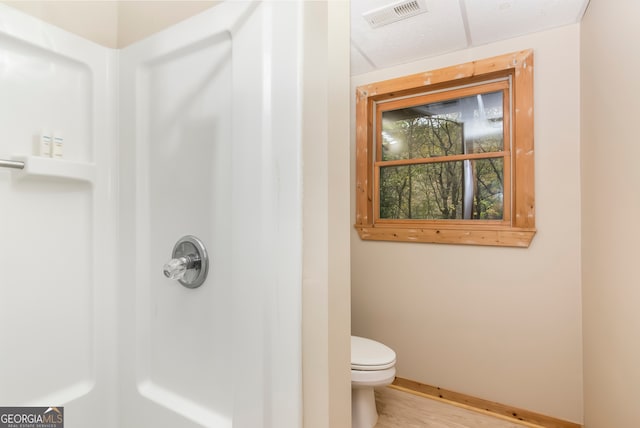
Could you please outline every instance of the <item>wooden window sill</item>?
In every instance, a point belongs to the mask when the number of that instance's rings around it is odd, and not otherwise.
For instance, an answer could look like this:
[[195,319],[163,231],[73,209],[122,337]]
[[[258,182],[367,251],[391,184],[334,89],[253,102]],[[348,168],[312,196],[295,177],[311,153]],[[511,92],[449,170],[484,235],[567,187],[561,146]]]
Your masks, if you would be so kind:
[[444,225],[437,227],[414,225],[401,226],[395,225],[354,225],[362,240],[373,240],[403,242],[411,242],[494,246],[528,248],[536,232],[535,228],[520,228],[507,226],[467,227],[463,225]]

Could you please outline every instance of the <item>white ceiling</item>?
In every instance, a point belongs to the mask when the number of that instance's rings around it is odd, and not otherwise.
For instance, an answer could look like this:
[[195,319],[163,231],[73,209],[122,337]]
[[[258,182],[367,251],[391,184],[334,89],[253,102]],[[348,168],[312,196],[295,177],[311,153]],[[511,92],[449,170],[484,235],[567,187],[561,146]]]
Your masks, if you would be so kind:
[[373,29],[362,16],[363,13],[398,2],[398,0],[351,0],[351,74],[354,75],[470,47],[580,22],[590,0],[424,0],[428,12]]

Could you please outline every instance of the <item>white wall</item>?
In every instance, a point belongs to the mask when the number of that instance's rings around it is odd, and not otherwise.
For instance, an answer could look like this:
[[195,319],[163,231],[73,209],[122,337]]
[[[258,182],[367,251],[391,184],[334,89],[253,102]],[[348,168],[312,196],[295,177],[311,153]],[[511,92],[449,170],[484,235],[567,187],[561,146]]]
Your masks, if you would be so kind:
[[626,0],[592,0],[581,27],[582,133],[582,185],[583,193],[582,216],[583,220],[584,376],[585,428],[634,428],[640,426],[640,342],[637,335],[640,330],[640,280],[637,245],[640,237],[640,192],[638,188],[640,181],[640,141],[637,130],[637,118],[640,113],[640,81],[637,72],[640,67],[640,58],[637,53],[640,34],[637,19],[640,14],[640,3]]
[[[350,308],[349,269],[349,188],[344,185],[348,180],[349,162],[348,148],[349,112],[349,45],[348,2],[344,1],[329,2],[305,2],[306,16],[305,38],[291,39],[302,41],[308,45],[301,45],[299,54],[309,55],[305,64],[299,63],[300,70],[304,67],[304,82],[290,81],[292,85],[304,83],[305,101],[303,106],[290,104],[292,108],[303,107],[304,122],[308,127],[303,135],[305,158],[308,162],[299,174],[304,176],[306,217],[304,227],[305,240],[304,315],[305,342],[303,351],[304,377],[304,397],[305,427],[347,427],[350,423],[349,318]],[[83,293],[88,293],[113,317],[95,324],[99,329],[107,331],[107,339],[97,347],[96,358],[99,364],[101,378],[107,376],[111,383],[108,398],[102,396],[91,405],[106,404],[107,416],[101,421],[106,425],[113,426],[120,415],[112,410],[116,407],[116,381],[118,374],[129,369],[137,363],[129,358],[124,369],[114,364],[117,351],[115,330],[117,309],[131,315],[131,308],[138,304],[134,299],[126,305],[117,305],[113,287],[101,287],[91,294],[91,290],[84,286]],[[108,172],[101,162],[115,162],[109,141],[114,141],[116,106],[115,96],[117,79],[113,69],[103,66],[94,75],[96,85],[106,81],[103,93],[93,98],[100,121],[95,121],[95,148],[93,161],[97,162],[100,189],[113,189],[115,182],[107,186],[106,179],[115,180],[115,175]],[[118,20],[110,13],[101,15],[93,10],[85,12],[65,2],[49,3],[53,10],[39,8],[44,2],[32,2],[35,9],[30,12],[42,19],[57,21],[53,24],[63,26],[53,15],[62,16],[72,23],[80,23],[81,28],[75,31],[98,43],[115,47],[113,36],[118,33],[110,26]],[[282,294],[268,296],[280,305],[279,310],[269,314],[279,323],[286,324],[289,329],[296,328],[283,313],[295,306],[284,303]],[[111,215],[116,203],[111,194],[108,204],[100,202],[93,211],[102,215]],[[106,40],[95,35],[91,27],[102,19],[108,22],[105,32],[108,36]],[[135,157],[125,156],[118,160],[127,171],[134,170]],[[107,56],[115,65],[118,53],[87,43]],[[70,303],[82,306],[82,314],[91,316],[91,306],[76,298]],[[114,240],[114,225],[108,224],[96,236],[107,236]],[[124,221],[120,225],[129,236],[135,235],[132,221]],[[272,394],[269,398],[277,401],[278,409],[299,404],[278,400],[279,395]],[[95,254],[115,254],[115,248],[103,244]],[[42,201],[34,201],[34,213],[44,216],[51,214],[42,210]],[[101,273],[98,278],[107,283],[117,282],[108,274],[116,269],[107,269],[108,273]],[[119,318],[123,331],[129,329],[132,337],[136,333],[126,319]],[[58,270],[75,260],[58,251],[57,256],[63,258],[65,263],[57,265]],[[107,126],[101,123],[107,116],[103,110],[108,105],[113,116]],[[39,226],[51,232],[64,234],[64,230],[50,227],[43,221]],[[30,147],[32,138],[30,133],[27,139],[15,139],[16,143]],[[42,247],[42,251],[60,248],[59,237],[52,241],[52,247]],[[92,124],[90,120],[77,121],[73,124],[84,129]],[[279,257],[279,267],[293,262],[291,257]],[[27,117],[39,131],[43,125],[31,115]],[[288,361],[283,358],[278,361],[264,361],[273,366],[284,365]],[[78,322],[75,327],[82,330],[89,328],[87,322]],[[51,193],[58,206],[67,200]],[[23,252],[15,252],[13,247],[4,246],[13,256],[20,256]],[[143,420],[145,414],[141,408],[132,410]],[[279,72],[270,76],[273,80],[286,79]],[[105,395],[104,387],[96,386],[92,391]],[[71,112],[59,109],[53,111],[66,117]],[[19,73],[15,76],[24,83],[25,73]],[[70,138],[67,155],[73,158]],[[272,383],[282,386],[283,380],[271,379]],[[280,213],[280,222],[292,213]],[[266,390],[258,388],[250,394],[261,394]],[[291,195],[278,194],[278,201],[285,199]],[[108,88],[111,95],[107,102],[103,102]],[[279,338],[283,335],[281,329],[272,333]],[[125,103],[127,108],[134,110],[136,106],[132,103]],[[76,279],[75,283],[86,286],[81,277]],[[31,396],[40,393],[32,389],[26,392]],[[118,389],[118,398],[128,400],[125,396]],[[12,103],[5,102],[7,111],[12,110]],[[49,87],[59,90],[61,85],[54,83]],[[282,234],[274,246],[282,245]],[[70,87],[78,89],[77,78]],[[120,206],[130,217],[132,211]],[[125,296],[132,291],[124,287],[123,292]],[[78,372],[86,367],[70,367]],[[81,108],[82,114],[89,114],[87,108]],[[3,171],[3,179],[9,176],[10,172]],[[255,381],[265,382],[270,379],[264,377]],[[267,60],[269,55],[262,55],[259,60]],[[295,185],[282,183],[282,187],[287,188]],[[260,85],[262,81],[254,79],[252,83]],[[69,121],[83,115],[71,115]],[[24,152],[23,148],[16,147],[15,152]],[[266,416],[264,422],[268,424],[267,417],[274,418],[272,414]],[[0,210],[0,217],[7,214],[4,210]],[[260,346],[259,341],[253,341],[253,346]],[[254,408],[248,415],[258,414]],[[127,423],[135,423],[134,419],[128,418]],[[74,424],[81,423],[83,419],[76,419]],[[93,3],[99,9],[105,5]],[[253,316],[260,316],[259,311],[254,311]],[[126,359],[127,352],[118,356]],[[309,45],[317,49],[305,50]],[[133,406],[136,402],[130,401],[126,404]],[[55,99],[46,105],[55,105]],[[262,330],[257,329],[253,334],[259,334]],[[77,266],[67,270],[75,272]],[[292,56],[288,56],[287,61],[293,61]],[[169,2],[174,3],[198,3],[194,2]],[[60,371],[59,376],[65,375],[65,371]],[[28,247],[31,241],[22,243]],[[64,316],[61,322],[69,322]],[[272,98],[277,99],[279,94],[274,94]],[[48,262],[56,263],[55,257]],[[238,310],[236,317],[243,316]],[[129,350],[137,352],[132,345]],[[87,233],[81,236],[88,240]],[[23,389],[28,384],[20,383]],[[123,110],[122,114],[126,114],[130,110]],[[46,286],[46,282],[40,281],[41,285]],[[248,342],[248,336],[241,336]],[[10,126],[6,132],[12,133]],[[9,320],[5,325],[12,326]],[[284,425],[275,423],[278,428]],[[33,273],[40,275],[45,271]],[[12,364],[5,367],[13,369]],[[254,303],[263,301],[258,298]],[[19,209],[14,215],[20,215]],[[236,361],[237,367],[242,361]],[[270,23],[264,19],[263,24]],[[11,399],[16,400],[15,393]],[[128,146],[129,151],[135,148]],[[76,214],[84,215],[84,211]],[[89,268],[84,265],[79,268]]]
[[[579,24],[504,41],[352,77],[352,96],[359,85],[530,48],[534,49],[535,75],[535,179],[537,233],[529,249],[361,241],[352,229],[352,333],[382,341],[397,351],[398,376],[576,422],[582,422],[581,270],[580,262],[580,115]],[[352,165],[355,161],[355,131],[352,125]],[[352,191],[352,220],[355,215]]]
[[112,144],[116,123],[113,76],[117,60],[111,51],[39,21],[0,3],[0,127],[4,135],[0,144],[0,159],[37,154],[37,142],[43,129],[58,130],[64,135],[63,160],[28,157],[25,171],[12,171],[0,167],[0,230],[0,329],[0,403],[18,406],[60,404],[65,405],[68,427],[87,426],[87,420],[96,428],[113,427],[116,423],[115,401],[116,357],[115,314],[116,296],[113,290],[115,263],[115,150]]

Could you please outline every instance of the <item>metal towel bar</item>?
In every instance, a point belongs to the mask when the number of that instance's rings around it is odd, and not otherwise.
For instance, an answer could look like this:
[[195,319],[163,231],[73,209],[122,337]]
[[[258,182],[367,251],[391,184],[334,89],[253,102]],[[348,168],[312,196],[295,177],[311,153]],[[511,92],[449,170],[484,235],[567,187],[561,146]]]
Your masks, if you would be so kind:
[[6,160],[0,159],[0,167],[6,168],[19,169],[24,169],[25,163],[21,161]]

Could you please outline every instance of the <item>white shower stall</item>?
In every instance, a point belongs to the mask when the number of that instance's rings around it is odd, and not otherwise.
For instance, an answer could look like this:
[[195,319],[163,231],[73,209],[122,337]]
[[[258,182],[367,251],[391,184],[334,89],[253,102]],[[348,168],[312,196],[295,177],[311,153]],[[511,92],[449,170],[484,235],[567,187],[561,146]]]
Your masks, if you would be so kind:
[[[225,2],[121,50],[106,48],[0,4],[0,159],[13,161],[23,169],[0,167],[0,406],[64,406],[66,428],[161,427],[298,427],[302,425],[303,138],[305,6],[303,2],[230,2]],[[210,258],[208,276],[202,287],[191,289],[165,277],[162,269],[179,237],[193,234],[205,244]],[[63,158],[40,157],[40,140],[45,129],[64,135]]]

